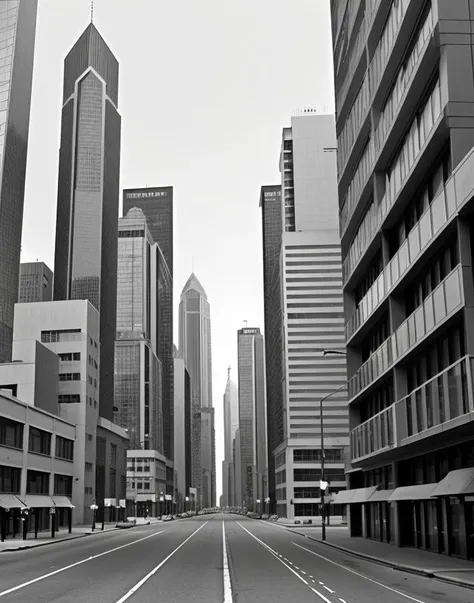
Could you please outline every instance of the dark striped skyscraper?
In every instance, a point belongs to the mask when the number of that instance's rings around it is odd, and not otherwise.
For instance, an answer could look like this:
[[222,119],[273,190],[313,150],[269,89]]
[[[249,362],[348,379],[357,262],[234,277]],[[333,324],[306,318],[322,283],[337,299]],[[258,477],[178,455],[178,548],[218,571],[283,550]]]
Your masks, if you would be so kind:
[[65,59],[61,137],[59,168],[55,258],[54,299],[87,299],[100,311],[100,336],[101,352],[100,375],[100,414],[109,420],[113,420],[114,363],[114,344],[116,328],[117,238],[119,195],[121,119],[117,109],[119,64],[92,22],[78,40]]
[[0,2],[0,192],[0,362],[11,361],[14,304],[18,301],[18,293],[21,241],[30,108],[37,8],[37,0],[16,0],[7,2]]

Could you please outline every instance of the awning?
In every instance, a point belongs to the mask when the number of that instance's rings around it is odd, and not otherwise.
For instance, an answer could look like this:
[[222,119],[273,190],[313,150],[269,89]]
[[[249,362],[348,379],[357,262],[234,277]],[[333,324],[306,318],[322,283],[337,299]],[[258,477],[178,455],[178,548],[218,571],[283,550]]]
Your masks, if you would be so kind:
[[156,502],[156,494],[148,494],[138,493],[135,498],[135,502]]
[[27,505],[21,500],[16,496],[12,494],[5,494],[0,496],[0,506],[4,509],[9,509],[26,507]]
[[28,508],[54,508],[55,505],[51,497],[44,495],[27,494],[25,497],[25,503]]
[[376,487],[369,487],[365,488],[362,488],[346,490],[342,490],[337,493],[333,500],[333,504],[353,504],[366,502],[370,497],[376,489]]
[[420,500],[429,500],[433,492],[437,485],[437,483],[431,483],[429,484],[415,485],[396,488],[389,498],[389,502]]
[[375,491],[368,500],[369,503],[374,502],[387,502],[394,491],[395,490],[391,489],[389,490],[375,490]]
[[53,496],[52,499],[56,507],[67,508],[75,508],[71,501],[68,497],[64,496]]
[[474,494],[474,467],[468,468],[450,471],[445,478],[440,481],[431,495],[431,497],[465,495]]

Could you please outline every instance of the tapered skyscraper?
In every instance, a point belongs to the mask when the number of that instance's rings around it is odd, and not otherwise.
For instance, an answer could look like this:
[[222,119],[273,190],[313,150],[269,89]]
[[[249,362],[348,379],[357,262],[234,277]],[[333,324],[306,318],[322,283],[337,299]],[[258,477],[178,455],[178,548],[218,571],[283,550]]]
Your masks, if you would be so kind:
[[228,372],[228,378],[225,391],[223,398],[224,412],[224,459],[222,465],[222,470],[223,506],[235,506],[240,503],[236,503],[235,490],[235,469],[233,455],[234,443],[236,432],[239,427],[239,413],[237,385],[230,379],[230,366]]
[[66,57],[64,67],[63,101],[59,168],[54,280],[54,300],[87,299],[100,311],[100,338],[101,352],[100,375],[100,414],[111,421],[113,417],[114,366],[114,344],[116,328],[117,230],[119,195],[121,118],[118,112],[118,62],[92,22],[84,32]]
[[0,2],[0,192],[0,362],[11,361],[14,304],[18,301],[18,291],[25,180],[28,140],[33,63],[36,26],[37,0],[16,0],[7,2]]
[[197,504],[203,508],[215,506],[215,450],[214,409],[212,405],[212,372],[210,306],[208,302],[206,293],[196,276],[192,274],[183,289],[181,296],[179,320],[180,336],[180,350],[182,354],[191,379],[192,421],[192,486],[197,488]]

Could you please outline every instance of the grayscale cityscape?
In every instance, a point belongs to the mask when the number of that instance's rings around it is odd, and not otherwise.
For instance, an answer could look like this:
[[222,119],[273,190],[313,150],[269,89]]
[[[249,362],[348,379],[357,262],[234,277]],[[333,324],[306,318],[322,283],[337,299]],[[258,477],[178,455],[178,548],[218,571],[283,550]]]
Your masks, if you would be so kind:
[[13,603],[187,603],[469,603],[474,597],[474,0],[133,0],[0,0],[0,599]]

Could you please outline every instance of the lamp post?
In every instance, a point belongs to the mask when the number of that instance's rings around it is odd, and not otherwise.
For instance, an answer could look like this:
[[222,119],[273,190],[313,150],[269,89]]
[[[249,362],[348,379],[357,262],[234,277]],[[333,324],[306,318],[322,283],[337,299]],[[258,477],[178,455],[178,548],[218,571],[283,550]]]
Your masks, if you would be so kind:
[[[325,505],[325,493],[328,483],[324,480],[325,462],[324,435],[323,408],[323,402],[329,398],[347,387],[347,380],[343,385],[338,388],[327,395],[320,399],[320,423],[321,445],[321,470],[320,483],[322,522],[322,540],[326,541],[326,528]],[[346,352],[339,350],[327,350],[323,350],[323,355],[334,354],[346,356]]]
[[187,495],[185,498],[185,505],[184,512],[188,511],[187,510],[188,505],[186,504],[189,502],[189,498]]
[[93,513],[92,526],[92,531],[96,530],[95,529],[96,519],[96,512],[98,508],[98,505],[95,504],[95,500],[90,507]]

